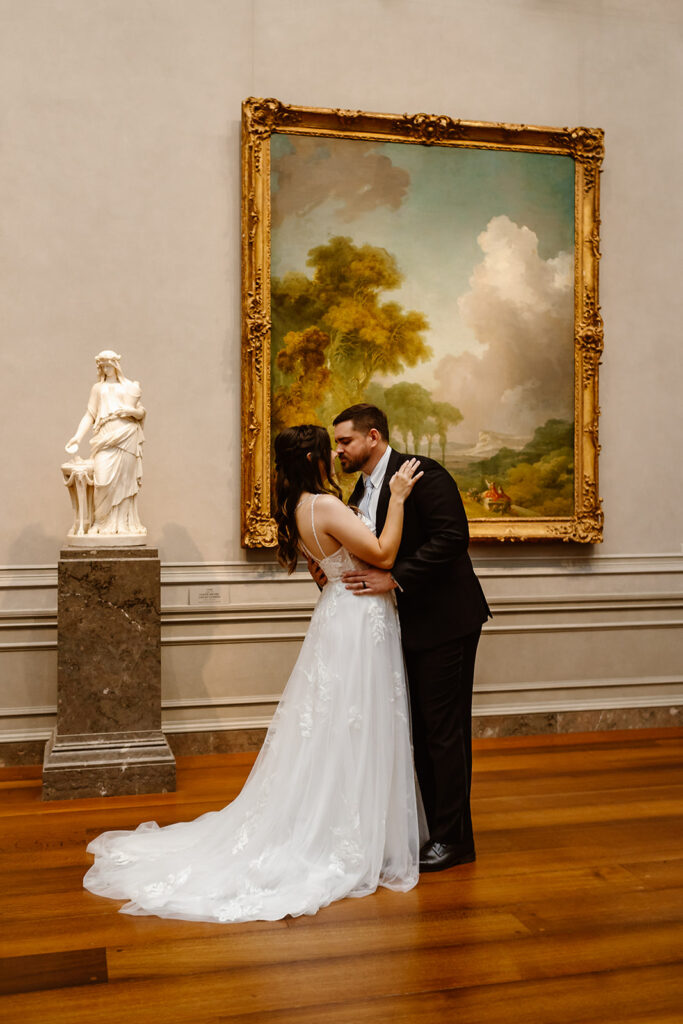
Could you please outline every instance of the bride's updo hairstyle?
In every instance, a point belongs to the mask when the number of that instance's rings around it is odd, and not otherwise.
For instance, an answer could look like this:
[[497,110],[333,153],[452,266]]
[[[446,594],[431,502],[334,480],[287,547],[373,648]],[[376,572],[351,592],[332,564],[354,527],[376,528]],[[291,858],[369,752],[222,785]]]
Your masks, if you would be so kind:
[[278,532],[277,558],[280,563],[292,573],[297,565],[299,534],[294,513],[303,492],[329,493],[341,498],[341,490],[329,474],[331,462],[331,443],[327,430],[321,426],[306,424],[287,428],[277,435],[274,442],[276,479],[275,478],[276,508],[274,515]]

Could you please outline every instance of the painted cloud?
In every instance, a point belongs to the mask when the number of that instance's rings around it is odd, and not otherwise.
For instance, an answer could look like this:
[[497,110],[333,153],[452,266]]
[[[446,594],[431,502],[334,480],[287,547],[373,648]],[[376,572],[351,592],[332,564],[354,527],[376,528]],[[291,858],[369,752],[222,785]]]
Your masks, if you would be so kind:
[[321,204],[331,201],[336,208],[336,216],[342,222],[348,223],[380,206],[398,209],[406,195],[410,184],[410,176],[407,171],[394,165],[389,157],[377,152],[377,142],[335,140],[333,145],[319,138],[288,136],[289,151],[278,156],[272,163],[277,176],[272,209],[273,226],[277,228],[289,215],[303,216]]
[[573,256],[563,251],[546,261],[539,256],[537,235],[526,227],[515,224],[506,216],[493,217],[477,239],[485,258],[474,269],[469,282],[469,291],[459,298],[458,306],[463,322],[471,329],[480,345],[478,352],[444,356],[436,369],[437,399],[451,401],[460,408],[464,416],[461,432],[464,436],[469,420],[484,428],[505,433],[530,433],[550,417],[573,418]]

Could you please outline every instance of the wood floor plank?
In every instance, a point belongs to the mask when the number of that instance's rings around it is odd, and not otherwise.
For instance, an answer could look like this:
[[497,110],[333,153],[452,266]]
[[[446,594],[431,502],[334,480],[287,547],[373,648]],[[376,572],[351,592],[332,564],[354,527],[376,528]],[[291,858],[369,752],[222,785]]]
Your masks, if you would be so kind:
[[[194,975],[109,982],[107,998],[114,1000],[121,1019],[134,1019],[151,1006],[164,1006],[164,1023],[210,1019],[217,1005],[222,1007],[223,1020],[239,1014],[268,1014],[294,1007],[302,1009],[320,1004],[320,993],[325,992],[325,1003],[345,1003],[350,991],[363,993],[364,1000],[467,989],[475,978],[478,986],[496,986],[516,982],[573,977],[578,974],[608,973],[620,969],[672,964],[680,970],[683,945],[683,925],[637,929],[625,936],[621,930],[596,934],[586,933],[550,943],[543,939],[526,939],[508,943],[478,945],[371,956],[353,957],[252,968],[226,969]],[[93,1024],[93,1003],[78,989],[60,990],[59,1007],[50,1006],[50,1020],[57,1024]],[[19,1009],[21,1000],[38,1017],[50,1005],[43,992],[6,998],[8,1015]]]
[[0,996],[5,996],[9,994],[106,983],[108,979],[105,948],[90,948],[65,952],[38,954],[0,959]]
[[[6,790],[0,803],[0,819],[39,815],[47,821],[88,811],[97,819],[100,812],[105,811],[121,814],[127,809],[134,809],[150,818],[163,811],[170,813],[175,807],[182,816],[187,805],[191,807],[199,801],[219,807],[231,801],[238,793],[244,780],[243,775],[236,775],[230,783],[218,785],[201,793],[198,799],[196,792],[187,790],[166,794],[154,794],[138,797],[115,797],[84,800],[42,801],[35,787],[27,787],[20,790],[23,798],[5,799]],[[108,807],[105,802],[107,798],[112,802]]]
[[[405,914],[408,907],[424,909],[447,905],[449,894],[458,908],[496,908],[521,902],[532,894],[538,899],[550,900],[563,896],[569,889],[578,896],[588,896],[617,882],[622,892],[636,891],[644,886],[641,879],[620,866],[568,868],[519,876],[513,874],[486,876],[477,873],[476,866],[467,865],[467,871],[462,871],[455,877],[438,874],[424,878],[418,887],[408,893],[393,895],[396,914]],[[44,894],[9,895],[3,900],[2,919],[6,926],[16,927],[22,920],[47,921],[52,917],[77,916],[109,916],[122,904],[84,891],[81,886],[74,891],[63,892],[51,903],[46,903]],[[348,900],[331,905],[330,914],[347,914],[355,917],[364,901]]]
[[[586,794],[590,792],[607,792],[611,790],[645,790],[660,784],[662,775],[661,764],[627,769],[610,767],[601,771],[593,770],[580,773],[576,772],[538,776],[530,771],[515,774],[514,783],[508,776],[502,779],[492,773],[488,775],[474,774],[474,785],[478,801],[500,798],[514,799],[518,796],[549,794]],[[667,783],[679,786],[683,784],[683,756],[678,763],[672,763],[666,770]]]
[[0,786],[13,781],[19,782],[23,780],[41,780],[42,776],[42,765],[30,765],[26,766],[0,766]]
[[[648,799],[635,800],[621,799],[616,800],[611,794],[602,804],[588,803],[584,805],[550,805],[515,810],[515,823],[520,828],[551,824],[568,825],[625,820],[656,820],[665,817],[674,817],[683,814],[683,800],[679,797],[659,800],[655,805]],[[477,816],[477,823],[479,830],[498,830],[508,825],[510,809],[488,812],[485,807]]]
[[[683,978],[671,978],[666,968],[646,968],[601,974],[575,975],[569,990],[564,981],[555,979],[462,989],[455,992],[440,992],[364,1001],[357,1000],[352,989],[347,1000],[337,1004],[321,1004],[308,1008],[285,1009],[268,1015],[269,1024],[380,1024],[527,1024],[680,1024],[680,1006],[683,1001]],[[257,1024],[258,1013],[229,1017],[231,1024]],[[201,1024],[218,1019],[207,1017]]]
[[680,886],[683,873],[683,848],[681,848],[681,857],[669,859],[643,862],[628,863],[628,871],[640,879],[650,888],[676,888]]
[[[616,851],[613,845],[608,842],[609,830],[606,830],[605,842],[579,842],[580,838],[575,832],[565,838],[577,845],[564,845],[562,836],[558,842],[558,835],[556,831],[522,851],[514,847],[503,849],[494,848],[493,841],[496,837],[494,833],[490,833],[478,845],[477,873],[481,875],[525,875],[547,870],[561,870],[580,866],[598,869],[604,865],[614,865],[617,860],[624,862],[619,865],[630,870],[631,863],[642,864],[645,858],[635,850]],[[680,836],[673,836],[670,847],[655,851],[649,850],[650,858],[647,862],[654,866],[659,862],[675,864],[677,858],[672,856],[671,849],[680,853],[683,848],[683,827]],[[465,876],[464,867],[455,874]],[[647,833],[651,840],[651,828]]]
[[[683,818],[679,815],[659,819],[597,821],[547,825],[542,823],[521,828],[512,808],[507,822],[496,830],[490,828],[485,836],[478,833],[477,848],[493,854],[514,851],[520,862],[524,861],[528,851],[541,850],[551,851],[565,847],[586,851],[586,857],[579,855],[579,863],[592,856],[592,851],[596,849],[608,852],[612,861],[626,862],[628,858],[639,860],[669,858],[680,855],[683,841]],[[475,813],[475,822],[479,822],[479,815]]]
[[10,921],[15,925],[23,919],[35,921],[46,921],[52,917],[89,917],[109,915],[122,904],[118,901],[113,902],[94,895],[82,888],[82,878],[80,883],[72,889],[55,894],[54,899],[46,900],[44,893],[34,894],[7,895],[3,900],[2,913],[3,924]]
[[[667,776],[667,785],[649,783],[648,787],[637,788],[624,786],[614,787],[587,788],[580,787],[562,791],[521,793],[517,791],[510,796],[500,792],[486,797],[479,795],[478,807],[480,816],[509,812],[513,801],[516,816],[521,812],[542,810],[551,812],[556,808],[558,796],[561,796],[563,809],[578,808],[582,810],[606,807],[629,807],[629,817],[637,816],[642,804],[647,803],[661,817],[661,807],[666,808],[671,802],[675,802],[675,812],[683,808],[683,784],[673,785]],[[631,804],[635,809],[636,815],[630,812]]]
[[22,780],[11,780],[6,777],[0,779],[0,800],[3,804],[10,800],[14,800],[18,803],[26,800],[29,793],[33,795],[39,786],[42,788],[42,782],[38,781],[33,777]]
[[562,898],[551,901],[527,901],[515,910],[516,915],[532,932],[550,935],[561,931],[568,932],[576,929],[618,925],[624,927],[652,925],[663,922],[683,922],[683,887],[675,889],[649,890],[623,892],[617,889],[591,894],[590,900],[586,900],[570,892]]
[[[637,733],[476,741],[473,799],[478,861],[423,878],[407,895],[382,891],[364,899],[339,901],[312,917],[231,926],[118,915],[118,904],[83,891],[82,876],[91,861],[84,847],[99,832],[156,820],[165,825],[221,806],[238,792],[255,759],[253,754],[178,758],[178,793],[43,804],[38,769],[0,771],[0,955],[9,966],[26,958],[23,982],[18,968],[16,987],[47,986],[2,997],[2,1022],[49,1019],[52,1024],[111,1024],[122,1019],[137,1024],[227,1024],[365,1024],[451,1024],[679,1024],[683,990],[683,730],[650,730]],[[106,950],[110,980],[81,989],[74,965],[85,949],[92,962]],[[41,955],[53,970],[38,971]]]
[[[191,941],[199,937],[225,935],[226,925],[203,922],[168,921],[153,917],[138,917],[117,914],[111,907],[108,914],[89,917],[77,914],[46,918],[38,927],[35,919],[5,920],[0,935],[0,956],[23,955],[38,952],[62,951],[103,946],[109,948],[125,943],[142,945],[181,938]],[[287,929],[287,922],[250,922],[240,926],[247,934],[252,931],[262,933],[262,941],[268,941],[266,933]]]
[[[356,929],[358,944],[354,954],[336,953],[331,931],[329,954],[288,964],[289,968],[310,976],[312,982],[321,969],[326,973],[328,993],[334,977],[340,983],[337,998],[343,998],[345,979],[351,974],[362,981],[364,992],[383,995],[387,984],[408,991],[428,991],[437,989],[467,987],[472,979],[466,972],[471,968],[480,984],[498,984],[518,980],[613,970],[620,966],[634,967],[681,963],[683,959],[683,922],[635,928],[626,936],[621,929],[605,928],[564,934],[551,943],[540,937],[531,937],[520,929],[513,941],[474,942],[463,949],[462,944],[444,942],[437,948],[420,944],[420,940],[429,941],[428,925],[421,931],[414,929],[415,944],[408,948],[392,948],[395,927],[383,933],[384,951],[371,952],[372,942],[365,948],[364,936],[366,929]],[[175,944],[170,952],[171,960],[177,956],[185,974],[222,973],[235,968],[230,958],[238,956],[236,938],[233,943],[221,940],[198,942],[197,956],[191,961],[192,947]],[[168,967],[162,943],[156,951],[141,950],[140,955],[146,959],[135,978],[177,977],[178,971]],[[255,979],[263,968],[263,960],[252,963],[238,961],[239,974],[246,981],[251,970]],[[268,978],[286,976],[287,969],[279,959],[267,967]],[[110,969],[113,978],[119,978],[114,961],[110,955]],[[121,970],[134,969],[132,958],[126,958]]]
[[38,870],[33,865],[22,869],[2,872],[3,889],[5,893],[17,897],[30,897],[42,895],[48,897],[67,892],[74,892],[81,888],[83,876],[83,868],[79,865],[68,865],[60,867],[51,867]]
[[[100,898],[79,889],[68,894],[66,901],[59,895],[64,892],[61,883],[52,907],[46,900],[45,894],[10,897],[2,910],[3,932],[0,936],[0,952],[40,942],[40,948],[68,948],[77,943],[109,944],[112,934],[118,935],[120,941],[129,942],[130,929],[156,921],[162,935],[164,928],[184,929],[194,935],[199,926],[180,922],[164,922],[155,918],[121,916],[116,913],[121,903]],[[421,920],[433,914],[461,915],[486,914],[499,908],[502,892],[507,893],[507,899],[516,903],[521,888],[513,876],[498,884],[496,890],[454,899],[452,878],[446,889],[434,882],[423,881],[417,888],[406,894],[396,894],[382,890],[370,899],[342,901],[326,908],[325,914],[288,920],[288,927],[316,928],[328,921],[363,921],[375,918],[386,921],[409,915]],[[559,872],[552,872],[547,880],[541,877],[534,891],[538,894],[549,893],[554,899],[568,884]],[[608,882],[606,877],[592,870],[582,870],[583,880],[577,884],[577,891],[593,893]],[[626,873],[627,884],[638,889],[642,882]],[[73,884],[80,885],[81,875],[68,868]],[[207,925],[211,935],[231,926]],[[257,927],[269,927],[268,923],[260,922]],[[479,902],[485,903],[483,910],[477,906]],[[25,878],[24,885],[29,885],[29,878]],[[462,871],[472,869],[469,864]]]
[[395,917],[389,930],[385,920],[337,922],[315,929],[286,930],[270,935],[266,945],[261,934],[238,935],[228,926],[222,935],[189,941],[161,942],[141,948],[133,946],[110,949],[108,958],[110,978],[115,980],[191,974],[250,967],[363,956],[400,951],[411,951],[414,955],[428,948],[510,940],[531,932],[511,913],[488,913],[469,916],[457,913],[436,918]]
[[[635,766],[673,766],[680,765],[683,740],[674,745],[663,747],[641,747],[634,749],[607,747],[590,750],[524,751],[516,754],[512,776],[519,772],[542,771],[552,766],[552,773],[560,776],[576,773],[585,773],[592,770],[612,770],[622,765],[627,770]],[[484,777],[496,773],[507,774],[506,763],[507,754],[500,750],[488,757],[480,757],[476,764],[476,773]]]

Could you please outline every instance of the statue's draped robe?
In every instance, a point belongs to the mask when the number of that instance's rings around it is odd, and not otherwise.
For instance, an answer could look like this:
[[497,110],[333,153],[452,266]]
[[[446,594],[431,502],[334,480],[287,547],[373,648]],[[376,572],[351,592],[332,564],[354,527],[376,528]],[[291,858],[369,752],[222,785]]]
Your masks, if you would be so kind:
[[[100,531],[107,528],[110,517],[118,518],[115,511],[123,502],[137,494],[142,480],[142,446],[144,435],[139,421],[129,417],[123,418],[117,415],[123,407],[137,406],[141,394],[140,387],[136,382],[126,381],[122,383],[102,381],[93,386],[88,404],[88,410],[94,421],[93,434],[90,441],[92,458],[94,462],[94,516],[96,529]],[[131,507],[129,516],[131,528],[139,527],[134,503],[129,503]],[[118,530],[123,525],[119,521]]]

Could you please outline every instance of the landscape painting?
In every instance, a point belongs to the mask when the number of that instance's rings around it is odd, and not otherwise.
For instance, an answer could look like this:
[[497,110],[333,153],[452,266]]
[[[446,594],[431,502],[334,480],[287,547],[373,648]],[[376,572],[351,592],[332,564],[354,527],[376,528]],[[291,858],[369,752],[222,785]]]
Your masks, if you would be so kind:
[[[262,132],[246,144],[260,142],[259,167],[246,167],[261,187],[251,193],[263,209],[251,212],[251,246],[245,257],[245,372],[253,356],[260,355],[261,388],[247,382],[243,437],[253,465],[257,445],[289,424],[312,422],[330,427],[338,411],[360,400],[377,404],[387,412],[392,446],[439,460],[458,482],[474,538],[599,540],[601,517],[597,495],[597,364],[602,340],[597,301],[597,196],[591,196],[590,238],[586,239],[586,183],[597,192],[597,173],[587,174],[575,146],[546,128],[531,144],[516,131],[506,147],[482,125],[465,132],[463,123],[433,118],[436,138],[424,137],[424,125],[380,124],[374,136],[350,130],[354,119],[387,117],[311,111],[282,108],[281,124],[270,108],[267,159]],[[259,501],[257,533],[268,543],[262,488],[245,493],[246,502]],[[329,113],[341,122],[336,132],[314,116]],[[258,237],[265,206],[269,215],[269,238]],[[260,457],[262,476],[269,475],[269,450]]]

